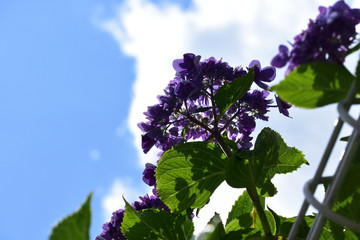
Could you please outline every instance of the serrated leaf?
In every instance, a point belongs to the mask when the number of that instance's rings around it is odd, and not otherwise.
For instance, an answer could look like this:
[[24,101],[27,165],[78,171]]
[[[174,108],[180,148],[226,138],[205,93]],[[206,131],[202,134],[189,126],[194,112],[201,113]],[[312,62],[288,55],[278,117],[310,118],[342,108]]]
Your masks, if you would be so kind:
[[[270,228],[272,234],[275,235],[276,231],[276,222],[274,218],[274,217],[270,211],[264,209],[266,217],[268,221]],[[261,221],[258,215],[257,214],[256,221],[256,226],[254,226],[254,228],[259,230],[263,231],[263,229]]]
[[228,223],[226,224],[225,231],[227,233],[234,231],[242,230],[251,228],[254,229],[253,226],[253,218],[251,213],[245,213],[241,215],[240,215],[233,219]]
[[172,239],[187,240],[191,239],[194,229],[192,221],[188,220],[183,221],[183,219],[181,216],[180,220],[173,215],[169,212],[159,209],[146,209],[141,212],[139,212],[132,208],[130,204],[125,200],[126,206],[124,216],[122,224],[121,229],[127,239],[135,240],[150,239]]
[[215,102],[218,108],[221,115],[225,113],[232,105],[242,97],[244,96],[246,92],[250,89],[250,87],[254,80],[254,70],[252,67],[247,74],[235,79],[219,88],[217,92],[214,97]]
[[231,158],[230,158],[226,168],[226,180],[229,185],[236,188],[250,188],[257,187],[261,196],[273,196],[276,192],[275,186],[271,182],[271,180],[275,174],[283,174],[291,172],[299,168],[303,163],[308,164],[301,152],[295,148],[289,147],[286,144],[279,134],[269,128],[264,128],[258,136],[256,140],[254,150],[248,151],[243,151]]
[[91,212],[90,205],[92,194],[91,192],[85,201],[82,205],[79,210],[70,215],[66,217],[56,225],[53,229],[49,239],[52,240],[65,240],[63,239],[72,240],[89,240],[89,231],[91,220]]
[[285,220],[285,218],[280,216],[274,211],[269,207],[267,206],[268,209],[273,216],[276,224],[276,235],[279,231],[279,228],[281,223]]
[[172,211],[181,212],[189,208],[201,208],[207,203],[210,197],[215,190],[225,179],[225,170],[226,158],[221,149],[210,143],[200,142],[188,142],[190,143],[181,144],[169,150],[163,154],[156,170],[157,187],[157,191],[161,199]]
[[223,224],[219,215],[220,214],[215,213],[214,215],[208,223],[206,227],[205,231],[198,236],[197,240],[217,240],[222,238],[225,234],[225,232]]
[[273,90],[284,100],[296,106],[304,108],[315,108],[338,102],[345,97],[355,77],[343,66],[325,62],[313,62],[307,64],[301,65],[296,68],[287,75],[286,78],[277,85],[270,88]]
[[242,194],[243,195],[240,195],[238,199],[234,204],[232,207],[231,211],[229,212],[228,217],[226,223],[226,225],[231,221],[241,215],[252,212],[254,207],[253,207],[251,198],[249,196],[246,190],[244,190]]
[[344,201],[335,203],[334,208],[333,206],[334,211],[335,211],[341,215],[347,217],[347,218],[356,222],[360,222],[360,189],[356,189],[358,190],[352,194],[347,198]]
[[[263,232],[261,221],[258,215],[256,215],[255,221],[255,223],[251,213],[246,213],[239,216],[232,220],[226,225],[225,230],[226,233],[235,232],[242,230],[244,230],[248,231],[251,235],[258,232]],[[265,210],[265,214],[269,223],[271,232],[274,236],[276,232],[276,224],[275,220],[273,216],[269,211]],[[241,232],[241,233],[243,237],[248,236],[248,233]],[[247,230],[251,229],[251,231]]]

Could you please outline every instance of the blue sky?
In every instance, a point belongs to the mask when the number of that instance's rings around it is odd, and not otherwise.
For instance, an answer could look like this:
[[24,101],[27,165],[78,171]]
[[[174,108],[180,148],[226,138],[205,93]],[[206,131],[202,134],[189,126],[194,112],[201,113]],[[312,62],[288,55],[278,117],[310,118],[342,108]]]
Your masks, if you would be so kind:
[[[24,235],[29,239],[46,239],[55,221],[75,210],[91,190],[95,192],[93,203],[94,211],[93,228],[100,232],[103,219],[100,206],[101,190],[110,187],[116,176],[140,177],[141,171],[134,163],[135,159],[134,146],[127,140],[131,137],[126,130],[121,136],[116,135],[116,130],[126,120],[131,96],[130,88],[134,77],[133,59],[122,55],[113,39],[95,24],[101,5],[106,12],[116,2],[107,1],[106,5],[101,1],[0,1],[0,8],[0,110],[1,114],[0,127],[0,184],[1,188],[0,213],[0,231],[3,239],[23,239]],[[97,159],[92,159],[91,152],[101,154]]]
[[[268,0],[263,5],[258,2],[225,0],[221,6],[217,0],[175,1],[148,1],[144,0],[124,1],[79,0],[75,1],[39,1],[0,1],[0,190],[0,230],[2,239],[43,239],[47,239],[52,226],[58,220],[74,211],[90,191],[94,192],[92,205],[93,213],[91,234],[92,238],[101,232],[101,226],[110,213],[123,205],[121,198],[123,194],[132,201],[149,191],[141,181],[142,166],[147,161],[156,162],[155,151],[144,157],[139,150],[140,146],[136,123],[142,120],[147,105],[156,103],[156,96],[173,76],[171,61],[186,52],[194,52],[206,58],[214,56],[234,64],[246,66],[254,58],[259,59],[264,65],[268,65],[279,44],[292,39],[295,34],[305,27],[309,18],[317,14],[317,1],[275,2],[282,7],[277,7]],[[295,184],[302,185],[312,174],[329,134],[326,129],[330,128],[336,115],[333,106],[310,112],[294,108],[291,120],[272,114],[275,123],[268,125],[281,133],[289,144],[298,146],[315,164],[289,179]],[[281,211],[295,214],[301,198],[301,187],[295,194],[300,200],[290,203],[286,195],[291,187],[279,178],[279,198],[274,203]],[[214,205],[220,198],[214,195]],[[320,1],[328,5],[334,1]],[[325,123],[313,120],[326,119]],[[297,9],[295,15],[289,10]],[[279,72],[277,82],[283,73]]]

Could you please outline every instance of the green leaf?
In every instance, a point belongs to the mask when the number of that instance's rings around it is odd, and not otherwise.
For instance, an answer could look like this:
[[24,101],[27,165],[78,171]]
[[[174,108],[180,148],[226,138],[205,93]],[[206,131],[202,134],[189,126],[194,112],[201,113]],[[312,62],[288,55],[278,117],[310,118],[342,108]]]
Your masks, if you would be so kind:
[[[325,225],[323,235],[325,231],[327,234],[327,235],[331,234],[332,239],[336,239],[334,240],[341,239],[346,239],[357,240],[360,238],[360,234],[359,233],[355,233],[349,229],[341,225],[338,225],[338,224],[331,221],[327,221]],[[325,240],[329,238],[330,237],[326,238],[325,239]]]
[[225,170],[226,158],[221,149],[210,143],[200,142],[188,142],[190,143],[181,144],[169,150],[163,154],[156,170],[157,187],[157,191],[161,199],[172,211],[181,212],[189,208],[201,208],[207,203],[210,197],[215,190],[225,179]]
[[215,214],[211,219],[207,225],[206,227],[206,231],[205,231],[198,236],[197,240],[217,240],[222,238],[225,234],[225,232],[223,224],[219,215],[220,214],[215,213]]
[[229,212],[228,217],[226,223],[226,225],[230,223],[229,222],[241,215],[252,212],[254,207],[253,207],[251,198],[249,196],[246,190],[244,190],[244,192],[239,197],[232,207],[231,211]]
[[277,85],[270,88],[273,90],[284,100],[296,106],[304,108],[315,108],[338,102],[345,97],[355,77],[343,66],[325,62],[313,62],[307,64],[301,65],[296,68],[287,75],[286,78]]
[[[350,230],[346,229],[344,232],[344,239],[347,239],[356,240],[360,239],[360,234],[356,234]],[[337,239],[336,237],[335,239]]]
[[65,240],[63,239],[72,240],[89,240],[89,231],[91,220],[91,212],[90,205],[92,194],[91,192],[85,201],[82,205],[79,210],[70,215],[66,217],[56,225],[53,229],[49,239],[52,240]]
[[[303,239],[305,240],[307,236],[311,226],[314,220],[314,216],[305,216],[298,231],[297,238],[295,239]],[[292,217],[294,218],[289,218],[285,220],[281,223],[279,231],[279,235],[284,236],[282,237],[287,238],[294,223],[296,219],[296,217]]]
[[281,224],[285,219],[284,217],[280,216],[276,213],[271,208],[267,206],[268,209],[273,216],[274,219],[276,224],[276,233],[277,235]]
[[266,236],[261,237],[261,231],[251,228],[246,228],[248,229],[243,229],[235,231],[232,231],[228,232],[222,240],[237,240],[241,239],[254,240],[263,240],[270,239]]
[[346,137],[342,137],[341,136],[340,141],[348,141],[350,136],[344,136]]
[[[274,217],[270,211],[264,210],[265,212],[266,217],[269,223],[271,232],[274,236],[276,232],[276,222],[274,218]],[[263,231],[263,229],[261,221],[258,215],[256,217],[256,225],[254,227],[255,229]]]
[[[352,196],[355,192],[359,191],[360,193],[360,178],[359,174],[360,170],[360,163],[356,162],[355,163],[353,162],[347,173],[343,183],[338,194],[337,199],[337,205],[341,207],[341,203],[347,201],[348,198]],[[336,208],[333,209],[336,210]]]
[[[262,232],[263,234],[263,228],[259,216],[257,215],[253,217],[251,213],[246,213],[239,216],[232,220],[226,225],[225,230],[227,234],[231,232],[236,232],[241,230],[241,233],[243,237],[248,236],[249,232],[251,236],[255,233]],[[265,214],[269,223],[271,231],[271,232],[274,236],[276,232],[276,224],[275,220],[273,216],[269,211],[265,210]],[[251,229],[251,231],[248,230]],[[254,221],[255,218],[255,223]]]
[[336,239],[344,239],[344,227],[337,224],[331,221],[327,221],[325,227],[331,233],[335,240]]
[[214,98],[216,104],[220,112],[220,115],[224,114],[234,103],[242,97],[243,97],[246,92],[250,89],[250,87],[254,80],[254,70],[252,67],[247,74],[235,79],[231,82],[224,85],[218,90]]
[[[313,223],[315,219],[315,216],[305,216],[303,220],[296,236],[296,240],[303,240],[307,239],[308,234]],[[294,218],[288,218],[283,221],[280,226],[279,234],[277,234],[283,237],[283,238],[287,238],[296,219],[296,217],[292,217]],[[327,222],[324,227],[322,232],[318,239],[321,240],[332,240],[343,239],[341,238],[336,238],[329,223]]]
[[130,204],[124,199],[126,204],[124,216],[122,224],[121,229],[127,239],[135,240],[150,239],[173,239],[186,240],[191,239],[194,229],[192,221],[185,219],[181,216],[177,217],[169,212],[159,209],[146,209],[141,212],[139,212],[132,208]]
[[334,206],[333,205],[333,210],[342,215],[353,221],[358,222],[360,222],[360,189],[356,189],[358,190],[352,194],[342,202],[336,202]]
[[[253,226],[253,218],[251,213],[245,213],[241,215],[240,215],[233,219],[228,223],[226,224],[225,231],[227,233],[234,231],[249,229],[249,228],[254,229]],[[258,231],[257,229],[256,233]]]
[[304,155],[298,150],[296,148],[288,147],[279,134],[269,128],[264,128],[258,136],[255,145],[254,150],[248,151],[243,151],[233,155],[226,167],[226,180],[229,185],[235,188],[252,188],[257,187],[261,196],[273,196],[276,192],[276,188],[271,182],[271,180],[275,174],[283,174],[291,172],[299,168],[303,164],[309,164],[304,158]]
[[355,52],[360,49],[360,43],[359,43],[350,49],[349,48],[345,56],[347,56]]

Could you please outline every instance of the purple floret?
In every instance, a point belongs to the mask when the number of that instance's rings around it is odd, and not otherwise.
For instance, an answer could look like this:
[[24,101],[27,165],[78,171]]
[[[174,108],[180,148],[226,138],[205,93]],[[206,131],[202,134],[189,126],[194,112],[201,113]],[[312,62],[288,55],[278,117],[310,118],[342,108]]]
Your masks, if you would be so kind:
[[288,109],[291,108],[292,105],[284,101],[277,96],[275,96],[276,102],[280,113],[288,117],[290,117],[289,114]]
[[280,68],[284,67],[288,62],[290,58],[289,51],[288,47],[287,47],[284,45],[280,45],[279,48],[279,53],[272,59],[271,64],[271,65],[275,67]]
[[154,186],[156,183],[155,172],[156,166],[150,163],[146,163],[145,168],[145,170],[143,172],[143,178],[142,178],[145,183],[150,186]]
[[254,81],[259,87],[264,89],[267,90],[269,89],[269,86],[263,82],[270,82],[274,80],[276,75],[276,71],[274,67],[270,66],[269,67],[261,68],[261,65],[259,61],[257,60],[253,60],[249,65],[249,69],[254,67],[254,72],[255,78],[254,76]]

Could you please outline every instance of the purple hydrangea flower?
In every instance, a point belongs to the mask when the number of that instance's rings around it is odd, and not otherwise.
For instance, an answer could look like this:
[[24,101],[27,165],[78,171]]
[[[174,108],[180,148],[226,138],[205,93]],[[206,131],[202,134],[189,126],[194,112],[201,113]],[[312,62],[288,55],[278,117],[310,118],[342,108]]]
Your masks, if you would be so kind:
[[232,67],[221,59],[217,60],[213,57],[200,61],[201,57],[191,53],[187,53],[180,59],[174,60],[173,65],[176,72],[175,77],[164,90],[165,95],[158,96],[159,103],[153,106],[148,107],[148,111],[144,113],[148,122],[138,123],[139,128],[143,131],[142,142],[143,151],[147,153],[154,145],[164,152],[174,146],[187,141],[201,139],[204,141],[215,141],[212,134],[220,134],[227,133],[228,137],[236,142],[241,149],[248,149],[252,146],[250,134],[255,130],[255,119],[268,120],[266,114],[270,105],[273,101],[267,98],[269,94],[267,83],[274,80],[276,73],[275,68],[271,66],[262,68],[259,61],[255,60],[250,63],[249,68],[254,67],[255,76],[254,81],[258,86],[264,89],[263,91],[255,90],[247,93],[234,104],[226,113],[219,117],[220,113],[213,99],[219,88],[237,78],[247,74],[247,71],[240,67]]
[[158,196],[149,196],[147,193],[145,196],[141,197],[139,197],[141,201],[135,201],[132,205],[132,206],[135,210],[140,212],[141,211],[145,209],[153,208],[160,209],[167,211],[170,211],[168,207],[162,202]]
[[183,59],[177,59],[173,61],[173,67],[177,73],[181,75],[184,74],[196,74],[199,68],[199,64],[200,56],[196,56],[195,54],[191,53],[186,53],[188,54],[184,54]]
[[126,240],[125,236],[122,233],[120,229],[122,221],[123,221],[124,213],[125,211],[122,209],[116,210],[118,211],[113,212],[110,222],[106,222],[103,226],[103,231],[100,235],[95,238],[95,240]]
[[357,33],[355,27],[360,21],[360,9],[351,9],[343,0],[336,2],[333,6],[327,7],[319,7],[319,14],[315,20],[309,20],[308,28],[294,38],[294,43],[292,43],[292,49],[289,54],[287,47],[283,45],[280,45],[278,54],[271,61],[272,66],[278,67],[282,67],[289,63],[286,73],[287,74],[299,65],[315,61],[325,61],[337,64],[341,64],[344,62],[346,53],[349,49],[350,45],[354,42]]
[[[127,239],[123,234],[121,231],[121,226],[124,216],[124,214],[125,210],[121,209],[119,209],[113,213],[110,222],[106,222],[103,226],[103,231],[100,235],[95,238],[95,240],[125,240]],[[148,196],[148,193],[144,196],[138,198],[142,201],[136,201],[131,205],[135,210],[140,212],[145,209],[154,208],[169,211],[169,208],[161,201],[159,197],[155,196]]]

